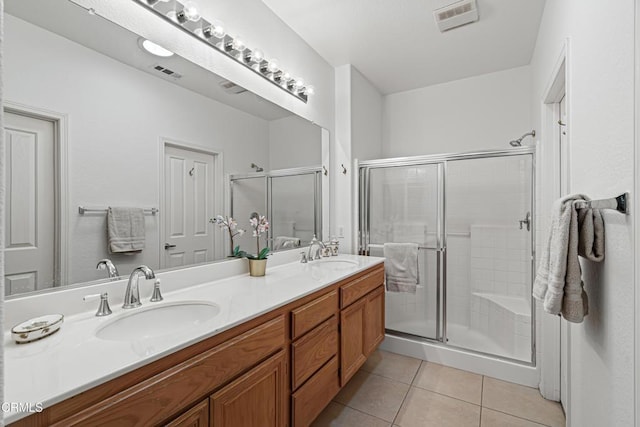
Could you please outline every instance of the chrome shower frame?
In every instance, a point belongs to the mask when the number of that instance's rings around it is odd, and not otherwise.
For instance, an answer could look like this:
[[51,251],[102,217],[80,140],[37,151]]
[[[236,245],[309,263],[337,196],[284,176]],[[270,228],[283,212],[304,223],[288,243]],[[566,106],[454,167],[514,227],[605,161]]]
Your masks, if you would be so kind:
[[436,251],[436,291],[437,297],[436,320],[436,335],[434,339],[387,329],[386,332],[392,335],[462,350],[470,353],[482,355],[527,366],[536,366],[536,322],[535,299],[531,297],[531,355],[530,362],[447,344],[447,254],[446,191],[447,163],[452,161],[530,155],[531,159],[531,193],[530,204],[534,219],[531,226],[530,250],[531,256],[530,281],[532,285],[535,276],[536,244],[536,205],[535,201],[536,187],[536,153],[535,146],[529,146],[497,150],[491,150],[381,159],[354,162],[358,169],[357,179],[358,197],[358,254],[369,255],[370,235],[370,211],[369,206],[371,197],[370,172],[374,169],[414,166],[422,166],[432,164],[440,165],[438,175],[438,189],[437,230],[436,247],[427,249]]

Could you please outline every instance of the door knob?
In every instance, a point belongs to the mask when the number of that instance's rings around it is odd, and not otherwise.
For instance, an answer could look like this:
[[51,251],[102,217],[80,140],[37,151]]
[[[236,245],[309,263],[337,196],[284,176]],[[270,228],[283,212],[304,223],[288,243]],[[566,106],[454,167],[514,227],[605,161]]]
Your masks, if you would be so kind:
[[174,244],[165,243],[164,245],[164,249],[167,250],[173,248],[174,248],[177,246]]
[[523,225],[526,224],[527,231],[530,231],[531,223],[531,214],[532,213],[528,212],[527,213],[524,220],[519,220],[520,229],[522,230],[523,229]]

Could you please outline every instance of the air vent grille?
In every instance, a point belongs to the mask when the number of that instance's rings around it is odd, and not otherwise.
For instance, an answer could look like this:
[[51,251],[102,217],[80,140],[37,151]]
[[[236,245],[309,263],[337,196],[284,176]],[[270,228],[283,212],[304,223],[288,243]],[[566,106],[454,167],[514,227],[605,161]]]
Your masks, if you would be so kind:
[[182,75],[173,70],[170,69],[163,66],[159,64],[156,64],[152,66],[153,69],[157,71],[173,78],[178,79],[182,78]]
[[240,94],[248,91],[246,89],[230,81],[226,80],[224,80],[219,83],[219,84],[223,89],[226,93],[233,94]]
[[434,11],[434,16],[437,24],[441,32],[442,32],[474,22],[476,22],[479,18],[477,7],[476,0],[462,0]]

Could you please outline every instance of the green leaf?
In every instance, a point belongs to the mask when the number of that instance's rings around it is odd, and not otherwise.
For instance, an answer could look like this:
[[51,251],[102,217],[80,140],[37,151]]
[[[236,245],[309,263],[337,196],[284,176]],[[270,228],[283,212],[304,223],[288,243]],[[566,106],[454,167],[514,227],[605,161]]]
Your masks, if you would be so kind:
[[270,247],[264,247],[260,252],[257,257],[257,259],[263,259],[267,258],[270,249],[268,248]]

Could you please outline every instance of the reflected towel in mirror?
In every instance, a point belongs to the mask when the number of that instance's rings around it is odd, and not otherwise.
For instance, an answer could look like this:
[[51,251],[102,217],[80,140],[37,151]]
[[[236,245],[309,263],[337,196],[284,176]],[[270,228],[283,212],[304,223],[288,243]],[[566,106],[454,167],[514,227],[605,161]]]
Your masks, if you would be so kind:
[[301,243],[300,238],[284,236],[277,236],[274,240],[274,245],[273,250],[285,249],[292,248],[300,247]]
[[145,247],[145,227],[144,210],[140,208],[116,207],[109,207],[107,215],[108,247],[110,253],[137,253],[142,251]]

